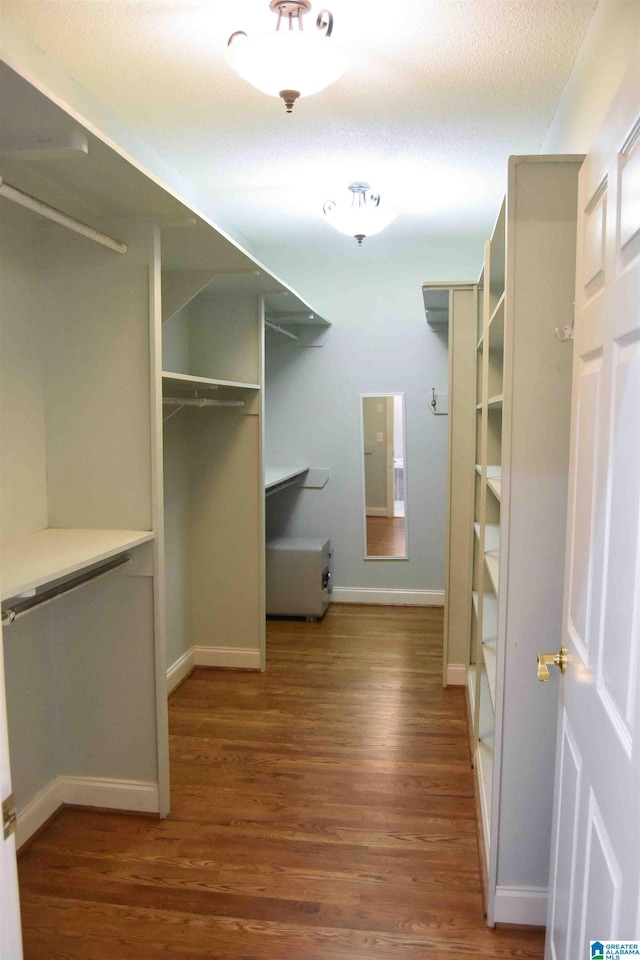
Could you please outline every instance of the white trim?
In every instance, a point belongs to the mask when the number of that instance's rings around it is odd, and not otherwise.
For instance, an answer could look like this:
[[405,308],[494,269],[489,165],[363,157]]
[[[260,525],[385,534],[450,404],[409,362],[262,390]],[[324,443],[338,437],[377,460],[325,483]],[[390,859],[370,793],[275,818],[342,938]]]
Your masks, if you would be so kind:
[[444,606],[444,590],[409,590],[405,589],[332,587],[332,598],[335,602],[361,604],[411,605],[420,606]]
[[193,646],[171,665],[167,671],[168,696],[172,693],[196,666],[216,667],[237,669],[262,670],[261,655],[260,649],[200,646]]
[[467,682],[468,665],[464,664],[449,663],[446,668],[446,686],[465,686]]
[[153,782],[91,777],[69,777],[63,776],[58,778],[61,783],[62,802],[68,804],[151,813],[158,812],[158,784]]
[[194,646],[192,650],[194,657],[194,664],[198,666],[221,667],[254,670],[261,670],[261,661],[260,650],[256,648],[206,647],[200,647]]
[[18,849],[56,812],[63,802],[60,793],[60,777],[56,777],[43,787],[25,808],[17,813],[16,848]]
[[131,780],[82,777],[58,776],[48,783],[18,815],[17,820],[16,843],[18,849],[64,804],[150,813],[159,813],[159,789],[157,783]]
[[496,885],[494,917],[495,922],[540,926],[546,926],[548,889],[535,887],[515,887]]
[[366,517],[381,517],[386,518],[389,516],[388,507],[374,507],[366,506]]
[[174,662],[167,670],[167,690],[169,696],[184,679],[188,676],[195,666],[194,649],[191,648]]

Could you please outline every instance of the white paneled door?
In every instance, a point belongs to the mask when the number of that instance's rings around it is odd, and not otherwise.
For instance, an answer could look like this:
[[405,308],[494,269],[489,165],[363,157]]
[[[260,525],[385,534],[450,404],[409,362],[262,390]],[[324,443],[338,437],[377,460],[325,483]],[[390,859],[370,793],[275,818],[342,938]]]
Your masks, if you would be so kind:
[[[22,952],[15,841],[15,834],[5,839],[2,832],[0,836],[0,959],[5,960],[21,960]],[[3,802],[11,796],[11,777],[10,773],[5,691],[2,629],[0,626],[0,800]]]
[[560,682],[554,818],[545,960],[590,960],[589,940],[640,940],[640,150],[640,71],[636,60],[580,173],[569,511],[562,642],[569,658]]

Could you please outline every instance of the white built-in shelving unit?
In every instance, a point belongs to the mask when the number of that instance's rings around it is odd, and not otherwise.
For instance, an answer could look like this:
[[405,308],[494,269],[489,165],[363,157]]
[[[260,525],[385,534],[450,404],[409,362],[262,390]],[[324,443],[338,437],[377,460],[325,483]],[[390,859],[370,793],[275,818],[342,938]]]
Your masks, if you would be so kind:
[[539,691],[535,663],[538,650],[559,648],[569,434],[571,347],[559,341],[554,332],[571,316],[574,284],[576,193],[580,157],[513,157],[509,163],[507,193],[486,249],[478,296],[475,482],[473,557],[473,585],[467,601],[471,616],[468,688],[488,922],[545,923],[554,758],[555,721]]

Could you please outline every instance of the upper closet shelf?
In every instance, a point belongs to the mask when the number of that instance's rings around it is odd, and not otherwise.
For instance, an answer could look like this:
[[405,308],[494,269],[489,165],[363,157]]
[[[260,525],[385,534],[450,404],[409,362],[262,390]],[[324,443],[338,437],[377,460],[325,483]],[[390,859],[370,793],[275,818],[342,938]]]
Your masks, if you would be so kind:
[[330,322],[320,315],[307,303],[291,290],[280,290],[275,292],[266,293],[264,300],[266,319],[275,324],[290,325],[295,327],[314,326],[330,327]]
[[147,531],[109,529],[67,529],[47,528],[40,531],[6,541],[1,545],[0,564],[0,581],[2,588],[1,600],[17,597],[106,560],[146,542],[154,539],[154,533]]
[[274,334],[273,342],[292,343],[299,347],[314,347],[323,346],[328,337],[331,324],[291,291],[282,291],[268,294],[264,296],[265,326],[267,331]]
[[214,389],[218,387],[222,387],[255,390],[259,390],[259,384],[234,381],[229,381],[218,379],[195,376],[185,374],[163,371],[162,375],[163,383],[163,391],[166,395],[170,389],[174,387],[193,390],[199,387],[207,389]]
[[424,283],[422,287],[425,316],[427,322],[432,328],[445,327],[449,325],[449,291],[445,285],[439,285],[437,289],[432,288],[429,283]]

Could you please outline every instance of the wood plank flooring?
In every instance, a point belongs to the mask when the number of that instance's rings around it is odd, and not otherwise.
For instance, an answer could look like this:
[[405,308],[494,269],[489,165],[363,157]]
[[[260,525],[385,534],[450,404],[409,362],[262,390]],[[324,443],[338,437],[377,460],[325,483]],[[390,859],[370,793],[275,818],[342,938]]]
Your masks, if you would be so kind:
[[442,611],[436,608],[332,606],[322,622],[273,621],[268,624],[268,671],[264,674],[197,669],[170,699],[172,812],[165,822],[142,816],[65,809],[21,855],[19,862],[26,960],[355,960],[468,960],[472,958],[539,960],[543,955],[543,931],[505,927],[488,931],[483,918],[462,689],[441,689]]

